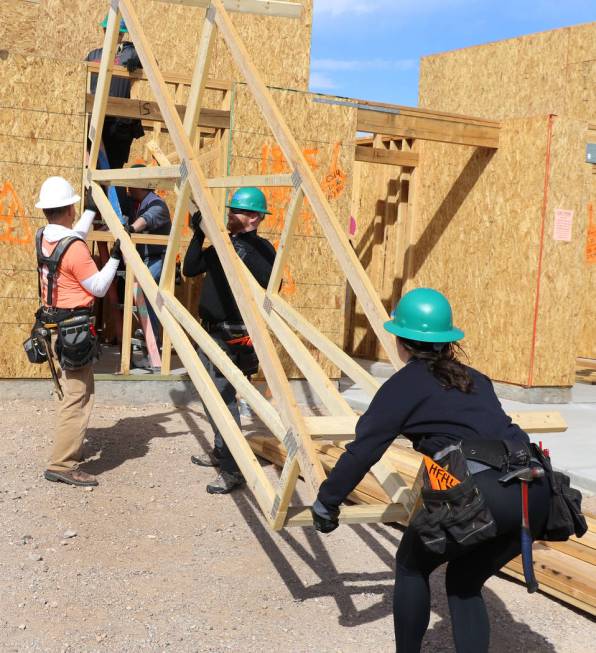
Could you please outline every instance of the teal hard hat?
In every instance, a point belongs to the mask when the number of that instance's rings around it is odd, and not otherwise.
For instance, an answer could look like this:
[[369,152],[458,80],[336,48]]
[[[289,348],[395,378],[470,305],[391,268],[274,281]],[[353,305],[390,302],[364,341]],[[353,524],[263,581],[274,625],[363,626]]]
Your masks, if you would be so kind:
[[[120,30],[119,28],[120,33],[128,33],[128,29],[125,23],[124,19],[121,19],[120,24]],[[108,19],[108,15],[107,13],[104,19],[100,24],[103,29],[107,29]]]
[[237,190],[233,195],[230,202],[226,206],[232,209],[245,210],[252,211],[264,214],[271,214],[267,209],[267,203],[265,195],[259,188],[253,187],[245,187]]
[[392,315],[392,320],[384,322],[384,328],[389,332],[403,338],[418,341],[443,343],[457,341],[464,337],[464,332],[453,326],[452,310],[448,300],[442,293],[430,288],[419,288],[406,293],[399,301]]

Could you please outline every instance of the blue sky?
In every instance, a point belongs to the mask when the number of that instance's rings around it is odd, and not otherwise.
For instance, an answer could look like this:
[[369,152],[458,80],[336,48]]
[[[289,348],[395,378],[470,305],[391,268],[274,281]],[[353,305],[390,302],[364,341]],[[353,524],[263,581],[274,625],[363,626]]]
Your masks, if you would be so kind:
[[310,87],[312,91],[413,106],[417,105],[418,70],[420,57],[427,55],[596,20],[596,0],[314,0],[313,34]]

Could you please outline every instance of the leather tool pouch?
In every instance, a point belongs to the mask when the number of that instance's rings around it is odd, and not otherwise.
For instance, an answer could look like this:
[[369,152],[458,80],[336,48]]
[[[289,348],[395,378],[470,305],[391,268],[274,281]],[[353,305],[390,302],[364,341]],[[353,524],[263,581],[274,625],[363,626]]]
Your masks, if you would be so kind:
[[99,358],[99,345],[93,322],[93,318],[89,315],[77,315],[58,322],[58,335],[56,347],[56,352],[62,368],[68,370],[74,370],[79,369],[93,362],[93,360]]
[[437,460],[440,453],[434,458],[439,465],[446,466],[459,478],[463,478],[460,483],[446,490],[432,489],[426,473],[422,492],[423,507],[416,513],[410,524],[430,551],[439,555],[445,553],[448,542],[459,544],[462,547],[472,547],[496,536],[496,524],[482,494],[476,484],[472,475],[467,474],[466,461],[460,446],[450,447],[449,462],[445,463],[444,457]]
[[570,486],[570,480],[567,475],[553,470],[549,457],[536,445],[532,445],[533,454],[539,461],[544,468],[551,486],[551,496],[548,517],[544,533],[540,539],[548,541],[566,541],[571,536],[582,537],[588,529],[586,521],[581,509],[582,495],[580,491]]

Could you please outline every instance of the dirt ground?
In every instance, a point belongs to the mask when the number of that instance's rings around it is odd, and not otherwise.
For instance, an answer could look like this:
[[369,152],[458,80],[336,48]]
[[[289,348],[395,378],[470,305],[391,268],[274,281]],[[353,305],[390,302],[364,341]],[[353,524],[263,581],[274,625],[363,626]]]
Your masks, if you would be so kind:
[[[189,455],[208,445],[210,431],[200,412],[163,406],[95,406],[85,452],[91,460],[86,469],[99,475],[100,486],[91,491],[48,482],[41,477],[53,429],[56,405],[50,401],[33,404],[5,401],[0,408],[0,443],[2,530],[0,537],[0,651],[9,652],[119,653],[124,652],[234,652],[346,653],[394,651],[391,603],[394,556],[402,532],[382,525],[342,527],[327,537],[308,529],[272,533],[266,526],[248,490],[225,496],[209,496],[204,489],[214,472],[191,465]],[[492,578],[484,591],[491,615],[493,652],[578,653],[594,651],[595,621],[541,594],[529,596],[522,586],[504,578]],[[423,650],[435,653],[453,651],[441,570],[432,577],[433,614]]]

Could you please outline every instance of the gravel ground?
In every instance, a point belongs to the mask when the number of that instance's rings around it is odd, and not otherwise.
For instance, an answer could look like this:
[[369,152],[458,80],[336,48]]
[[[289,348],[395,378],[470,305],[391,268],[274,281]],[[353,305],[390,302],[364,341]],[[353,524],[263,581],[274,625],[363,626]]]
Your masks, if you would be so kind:
[[[130,652],[260,652],[274,650],[295,653],[393,651],[391,600],[394,554],[402,532],[382,525],[342,527],[329,536],[320,536],[311,529],[269,532],[249,492],[241,491],[229,496],[209,496],[203,489],[214,473],[190,464],[189,455],[207,444],[210,432],[201,413],[164,406],[96,406],[87,442],[88,470],[99,475],[100,486],[92,491],[46,482],[41,476],[53,429],[55,405],[49,401],[32,406],[22,402],[4,402],[0,409],[0,444],[2,528],[0,539],[0,651],[53,653]],[[492,652],[579,653],[594,651],[595,621],[541,594],[529,596],[522,586],[504,578],[492,578],[484,591],[492,619]],[[423,650],[435,653],[453,651],[441,569],[432,577],[433,601],[431,624]]]

